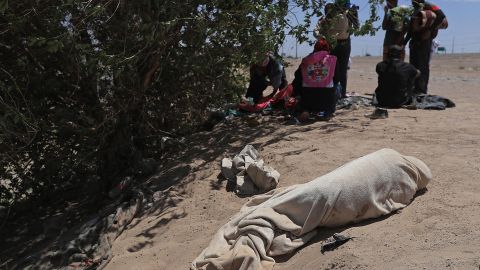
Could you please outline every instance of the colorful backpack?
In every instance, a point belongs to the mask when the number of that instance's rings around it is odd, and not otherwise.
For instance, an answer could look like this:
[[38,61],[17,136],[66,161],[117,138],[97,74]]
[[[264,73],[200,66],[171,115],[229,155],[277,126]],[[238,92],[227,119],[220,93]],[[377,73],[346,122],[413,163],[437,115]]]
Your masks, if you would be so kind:
[[315,52],[302,59],[301,67],[303,87],[314,88],[328,88],[333,87],[333,78],[335,70],[336,62],[336,56],[331,55],[324,51],[318,51],[320,52]]

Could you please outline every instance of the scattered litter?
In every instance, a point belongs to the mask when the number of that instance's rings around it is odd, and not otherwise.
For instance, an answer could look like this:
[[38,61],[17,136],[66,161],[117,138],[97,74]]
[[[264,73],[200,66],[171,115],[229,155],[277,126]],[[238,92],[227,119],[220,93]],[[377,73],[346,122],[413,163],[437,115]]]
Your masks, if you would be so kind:
[[355,237],[346,236],[336,233],[331,237],[330,237],[324,241],[321,247],[321,251],[322,255],[325,251],[331,251],[335,249],[344,244]]
[[337,110],[342,109],[357,109],[360,107],[368,107],[372,106],[372,98],[358,95],[354,95],[356,96],[349,96],[345,98],[339,99],[336,106]]

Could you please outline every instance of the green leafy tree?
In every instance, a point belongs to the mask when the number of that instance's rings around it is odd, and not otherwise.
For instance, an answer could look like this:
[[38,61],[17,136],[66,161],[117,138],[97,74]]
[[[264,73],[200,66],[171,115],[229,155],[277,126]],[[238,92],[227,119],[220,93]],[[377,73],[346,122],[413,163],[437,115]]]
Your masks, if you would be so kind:
[[[185,0],[180,1],[140,0],[75,1],[71,0],[17,1],[0,0],[0,129],[0,203],[9,205],[30,198],[47,198],[54,191],[62,191],[88,183],[96,183],[108,189],[120,176],[134,173],[132,169],[144,157],[161,154],[157,146],[159,136],[168,133],[192,132],[205,117],[209,107],[217,106],[236,99],[244,90],[245,82],[244,71],[259,52],[277,51],[287,34],[295,35],[299,41],[306,41],[312,18],[320,14],[325,1],[287,0],[268,1],[264,0],[243,1],[239,0]],[[301,8],[306,15],[304,21],[298,23],[290,17],[293,8]],[[371,8],[371,23],[376,19],[376,5],[383,0],[369,0]],[[368,20],[362,34],[372,30]]]

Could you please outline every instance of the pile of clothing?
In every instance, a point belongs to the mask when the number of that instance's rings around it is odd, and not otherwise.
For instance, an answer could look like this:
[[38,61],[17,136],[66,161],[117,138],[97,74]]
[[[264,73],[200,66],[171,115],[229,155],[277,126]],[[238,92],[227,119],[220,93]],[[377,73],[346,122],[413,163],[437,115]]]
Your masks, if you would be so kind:
[[280,173],[271,167],[265,165],[263,159],[261,159],[259,152],[251,145],[246,145],[243,150],[232,159],[228,158],[223,158],[221,165],[221,172],[224,177],[235,184],[235,192],[240,195],[249,195],[261,193],[277,188],[280,176]]

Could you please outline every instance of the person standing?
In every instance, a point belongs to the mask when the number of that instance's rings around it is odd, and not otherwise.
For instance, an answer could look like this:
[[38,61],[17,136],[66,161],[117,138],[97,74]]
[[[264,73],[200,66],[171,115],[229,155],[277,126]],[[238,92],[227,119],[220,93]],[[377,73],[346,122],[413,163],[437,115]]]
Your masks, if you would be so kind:
[[429,66],[430,62],[432,43],[433,39],[437,36],[439,28],[446,28],[448,25],[445,14],[443,12],[437,5],[423,0],[412,0],[412,5],[414,9],[410,29],[405,40],[405,43],[410,42],[409,46],[410,50],[410,63],[420,70],[421,74],[415,82],[415,91],[418,93],[422,93],[426,94],[428,91],[428,86],[430,70]]
[[377,64],[376,69],[378,76],[378,85],[375,91],[376,98],[379,106],[384,107],[398,108],[408,102],[413,93],[414,81],[420,75],[420,71],[410,64],[405,62],[401,59],[401,55],[404,50],[403,46],[393,45],[389,48],[387,59]]
[[333,46],[332,55],[336,56],[337,60],[334,77],[333,79],[335,86],[338,82],[342,87],[341,94],[342,98],[346,97],[347,89],[347,81],[348,63],[351,51],[351,41],[350,36],[353,29],[357,29],[359,27],[358,14],[358,7],[351,4],[349,0],[336,0],[336,3],[330,3],[325,6],[324,15],[318,22],[313,35],[318,39],[324,38],[330,42]]
[[405,57],[405,51],[404,47],[405,35],[407,33],[408,25],[413,9],[405,6],[398,6],[398,0],[387,0],[387,4],[385,7],[385,15],[382,24],[382,29],[385,30],[385,36],[383,46],[383,59],[384,61],[388,59],[388,49],[393,45],[403,46],[402,52],[399,58],[403,61]]

